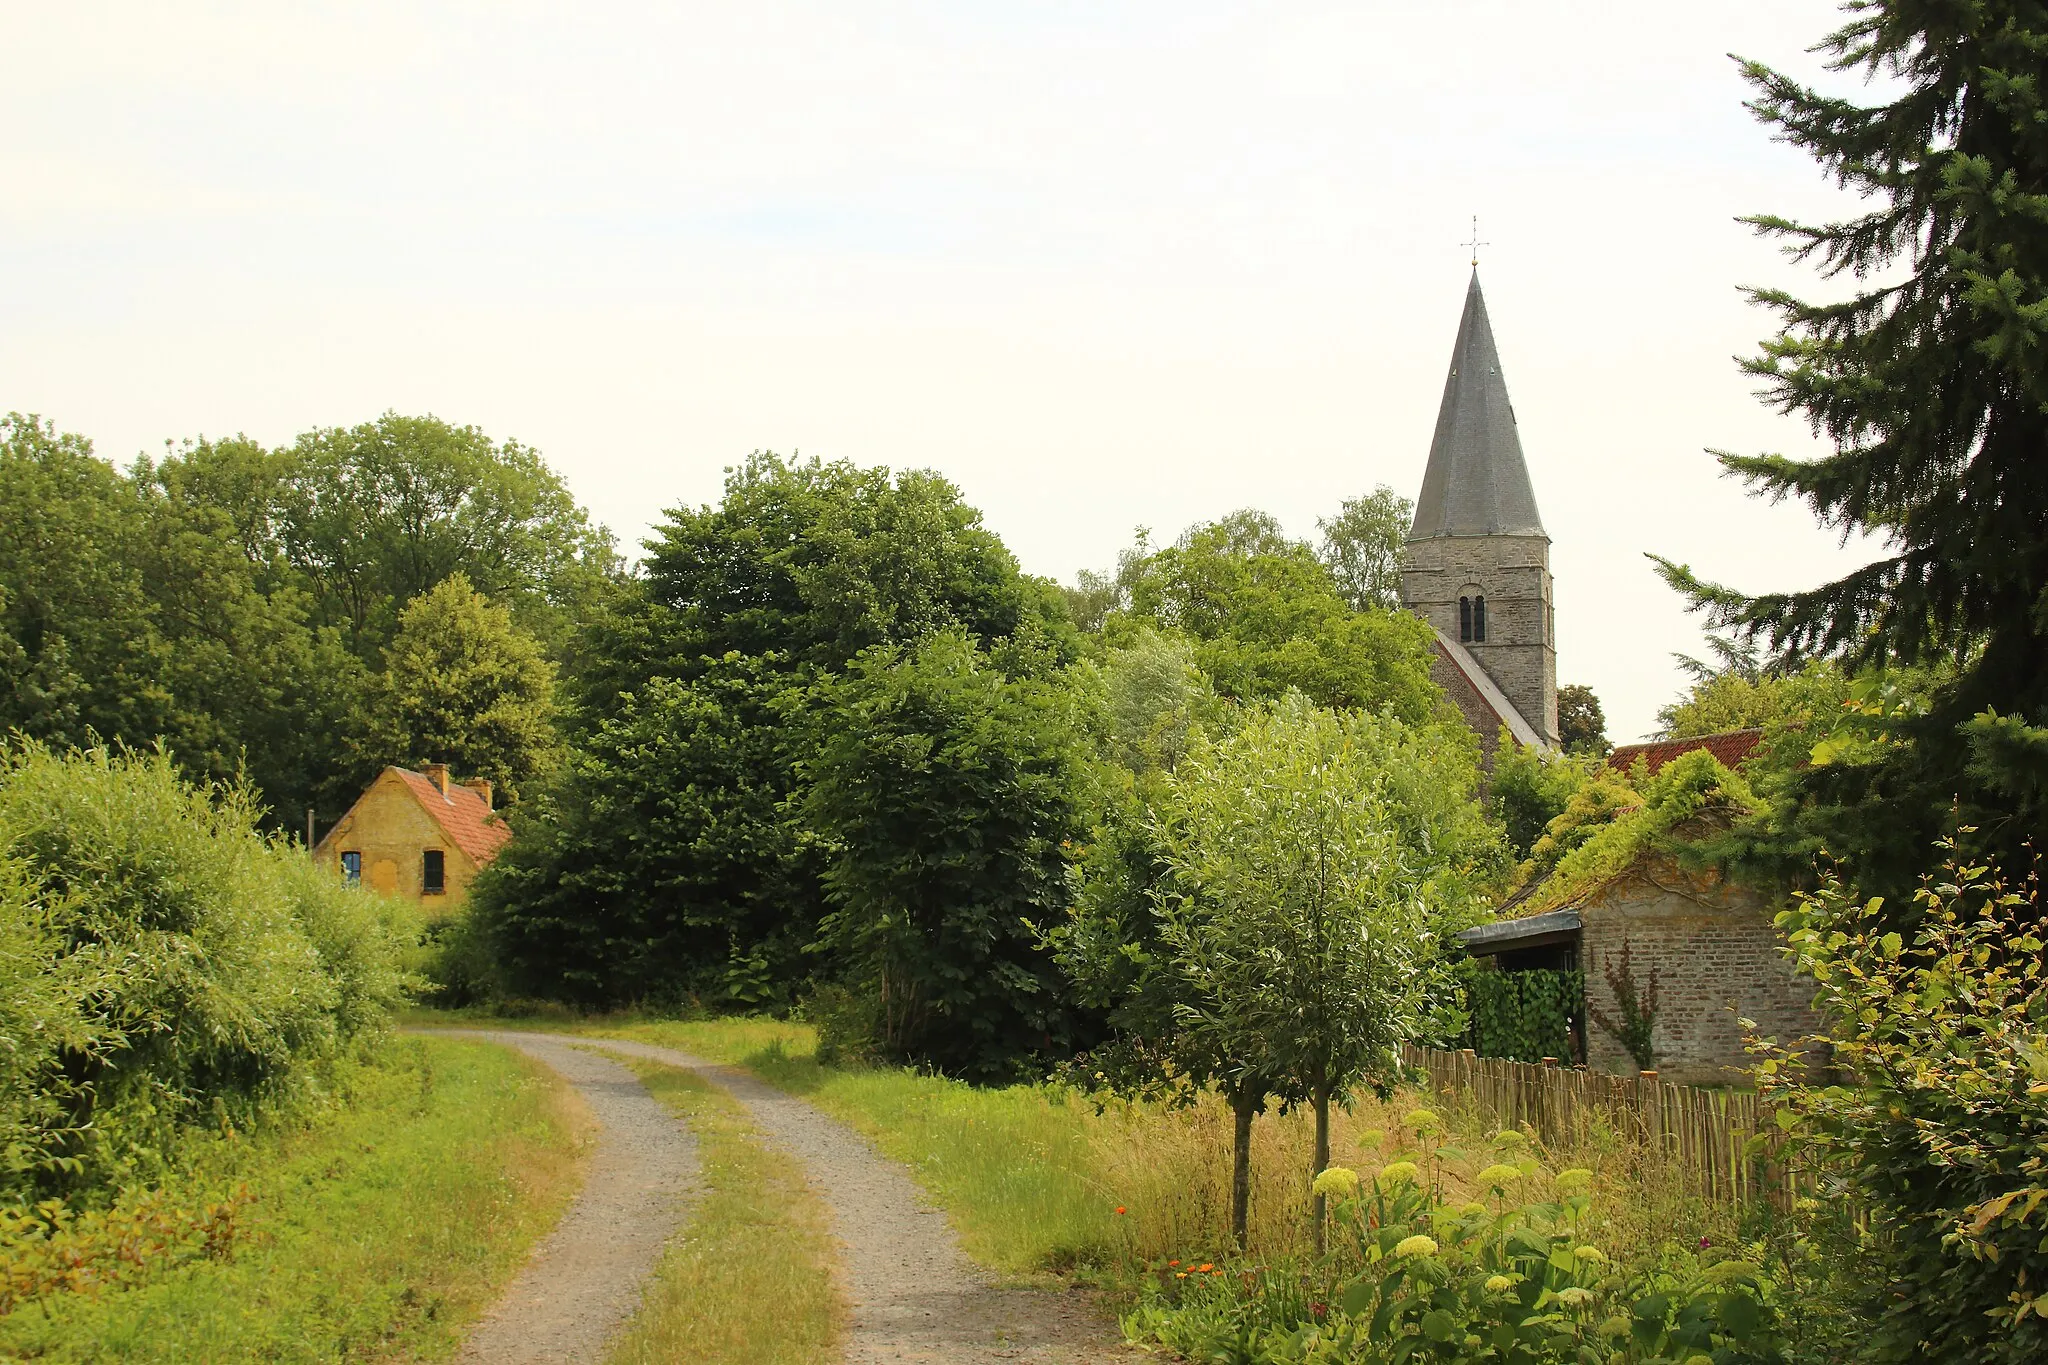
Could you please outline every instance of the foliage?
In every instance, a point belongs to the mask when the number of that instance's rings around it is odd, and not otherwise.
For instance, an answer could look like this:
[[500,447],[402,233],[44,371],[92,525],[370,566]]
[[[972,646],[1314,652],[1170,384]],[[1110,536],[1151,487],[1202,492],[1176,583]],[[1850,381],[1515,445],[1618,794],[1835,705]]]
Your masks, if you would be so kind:
[[1623,1047],[1640,1070],[1655,1070],[1654,1028],[1659,1002],[1660,970],[1654,961],[1640,986],[1633,968],[1631,939],[1625,934],[1619,956],[1605,955],[1601,964],[1603,977],[1615,1002],[1615,1012],[1612,1016],[1597,1006],[1590,1007],[1589,1012],[1593,1022]]
[[57,1199],[44,1200],[31,1208],[0,1208],[0,1318],[22,1305],[56,1294],[94,1294],[144,1282],[194,1258],[225,1259],[233,1252],[250,1195],[245,1184],[223,1198],[185,1207],[163,1189],[126,1192],[110,1208],[79,1213]]
[[1590,687],[1583,685],[1566,685],[1559,688],[1557,694],[1560,745],[1567,753],[1605,756],[1613,747],[1606,736],[1604,711],[1599,700]]
[[1344,500],[1335,516],[1317,519],[1323,539],[1317,555],[1331,573],[1341,598],[1355,611],[1401,609],[1400,582],[1405,540],[1413,519],[1413,503],[1383,484],[1367,495]]
[[1645,853],[1659,853],[1690,865],[1706,860],[1698,841],[1702,824],[1723,826],[1755,811],[1759,802],[1745,780],[1702,749],[1672,759],[1653,776],[1635,775],[1629,787],[1612,778],[1601,778],[1578,794],[1537,843],[1523,878],[1549,868],[1550,875],[1524,903],[1524,913],[1532,914],[1565,905],[1626,871]]
[[1124,1327],[1133,1338],[1156,1340],[1190,1358],[1239,1365],[1364,1365],[1408,1361],[1650,1365],[1707,1360],[1729,1363],[1781,1361],[1784,1342],[1768,1283],[1755,1263],[1668,1247],[1654,1264],[1621,1267],[1588,1239],[1589,1199],[1581,1187],[1558,1203],[1525,1203],[1510,1196],[1535,1167],[1515,1146],[1489,1169],[1493,1198],[1452,1207],[1433,1198],[1412,1164],[1391,1166],[1365,1182],[1342,1168],[1326,1172],[1334,1192],[1350,1185],[1336,1212],[1345,1235],[1331,1252],[1308,1264],[1210,1264],[1155,1280]]
[[345,888],[253,829],[254,811],[242,792],[188,787],[163,755],[124,756],[98,751],[60,755],[28,742],[0,754],[0,957],[0,1013],[11,1045],[0,1051],[0,1198],[93,1194],[164,1170],[194,1125],[245,1122],[307,1087],[350,1041],[377,1028],[406,984],[399,964],[415,933],[399,904]]
[[1511,742],[1502,742],[1496,750],[1495,763],[1488,786],[1490,807],[1503,825],[1510,855],[1518,861],[1527,859],[1553,819],[1563,815],[1575,797],[1608,774],[1603,760],[1591,754],[1557,755]]
[[820,948],[880,998],[881,1041],[891,1056],[982,1079],[1011,1074],[1027,1057],[1071,1050],[1074,1028],[1056,970],[1033,924],[1048,924],[1066,909],[1070,876],[1068,849],[1084,830],[1089,720],[1063,680],[1006,677],[964,634],[934,634],[914,647],[870,649],[826,692],[825,739],[809,762],[813,781],[804,809],[829,849],[824,882],[832,908],[820,926]]
[[1550,1059],[1574,1060],[1576,1052],[1572,1035],[1572,1020],[1584,1018],[1585,1000],[1583,975],[1580,971],[1538,969],[1506,972],[1470,957],[1456,965],[1470,1018],[1469,1044],[1481,1057],[1502,1058],[1532,1063]]
[[1781,1119],[1869,1219],[1848,1288],[1860,1296],[1860,1360],[2021,1362],[2048,1354],[2048,1044],[2048,987],[2038,883],[2031,878],[2017,889],[1948,840],[1941,871],[1925,880],[1904,917],[1878,900],[1857,898],[1835,875],[1779,916],[1793,963],[1818,986],[1817,1005],[1829,1023],[1833,1068],[1815,1075],[1804,1051],[1769,1049],[1757,1069],[1760,1088],[1780,1106]]
[[1721,465],[1770,499],[1795,498],[1841,535],[1866,534],[1881,552],[1864,567],[1810,590],[1746,595],[1665,562],[1666,578],[1734,638],[1765,642],[1778,665],[1838,655],[1850,670],[1951,666],[1925,713],[1899,724],[1900,746],[1868,763],[1816,767],[1800,779],[1780,843],[1828,842],[1862,888],[1903,905],[1929,845],[1957,806],[2010,868],[2025,868],[2048,823],[2034,769],[1971,725],[1991,707],[2032,729],[2048,723],[2048,529],[2048,469],[2037,456],[2048,437],[2048,305],[2048,152],[2040,75],[2048,21],[2033,0],[1931,5],[1869,0],[1820,45],[1833,70],[1870,76],[1880,97],[1869,103],[1813,90],[1756,62],[1745,63],[1754,113],[1858,199],[1862,210],[1840,221],[1808,225],[1765,214],[1750,221],[1830,278],[1848,276],[1855,287],[1816,304],[1770,288],[1750,295],[1781,318],[1781,330],[1746,367],[1778,410],[1804,416],[1832,449],[1817,458],[1722,454]]
[[1429,673],[1432,650],[1427,625],[1408,613],[1378,609],[1354,612],[1327,568],[1306,543],[1289,539],[1268,515],[1244,510],[1221,520],[1192,527],[1176,544],[1128,566],[1128,607],[1112,616],[1105,633],[1114,641],[1119,630],[1140,626],[1179,632],[1194,643],[1195,662],[1222,695],[1240,701],[1277,699],[1292,688],[1326,707],[1392,709],[1410,724],[1428,723],[1445,704]]
[[1109,650],[1102,667],[1110,757],[1138,776],[1175,767],[1199,734],[1225,723],[1225,708],[1206,675],[1195,664],[1195,651],[1185,639],[1141,626],[1121,648]]
[[369,763],[395,763],[413,768],[427,762],[444,762],[460,775],[488,778],[511,800],[555,763],[559,744],[554,725],[554,669],[535,640],[515,625],[510,612],[475,591],[459,570],[409,602],[402,611],[372,696],[376,720],[365,756]]

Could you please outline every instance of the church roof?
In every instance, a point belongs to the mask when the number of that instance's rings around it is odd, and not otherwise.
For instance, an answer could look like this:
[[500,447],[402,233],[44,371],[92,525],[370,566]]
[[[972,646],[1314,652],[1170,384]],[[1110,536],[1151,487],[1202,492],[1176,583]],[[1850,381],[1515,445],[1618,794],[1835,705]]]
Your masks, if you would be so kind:
[[1448,535],[1544,535],[1476,270],[1471,279],[1409,540]]

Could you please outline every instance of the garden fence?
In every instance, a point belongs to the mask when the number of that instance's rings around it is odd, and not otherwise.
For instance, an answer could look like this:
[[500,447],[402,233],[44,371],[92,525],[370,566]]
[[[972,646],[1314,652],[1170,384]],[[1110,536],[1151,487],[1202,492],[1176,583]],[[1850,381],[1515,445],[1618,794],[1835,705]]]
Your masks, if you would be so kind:
[[1431,1091],[1477,1107],[1505,1126],[1527,1125],[1549,1146],[1583,1141],[1602,1127],[1634,1142],[1653,1159],[1662,1159],[1691,1192],[1730,1202],[1765,1201],[1783,1207],[1810,1182],[1783,1157],[1772,1109],[1753,1093],[1708,1089],[1662,1082],[1653,1071],[1622,1077],[1575,1067],[1482,1058],[1472,1051],[1444,1051],[1407,1045],[1402,1060],[1412,1072],[1427,1073]]

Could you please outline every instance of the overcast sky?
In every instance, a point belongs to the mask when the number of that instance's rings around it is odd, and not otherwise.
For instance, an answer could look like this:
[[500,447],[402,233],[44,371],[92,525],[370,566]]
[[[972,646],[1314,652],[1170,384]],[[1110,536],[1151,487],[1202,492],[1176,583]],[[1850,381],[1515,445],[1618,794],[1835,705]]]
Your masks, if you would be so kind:
[[391,410],[432,413],[537,445],[630,548],[666,507],[716,500],[723,469],[757,447],[944,471],[1032,571],[1062,578],[1111,562],[1139,525],[1168,538],[1190,522],[1257,505],[1305,537],[1340,500],[1384,482],[1411,496],[1419,485],[1466,282],[1469,217],[1480,215],[1481,274],[1554,559],[1560,681],[1592,684],[1619,740],[1642,734],[1681,684],[1670,657],[1699,636],[1643,556],[1653,549],[1746,588],[1805,586],[1854,560],[1798,508],[1764,506],[1719,477],[1706,449],[1810,451],[1807,429],[1758,405],[1733,362],[1770,329],[1736,285],[1812,281],[1734,221],[1738,213],[1840,211],[1812,165],[1749,118],[1729,51],[1806,72],[1835,11],[1817,0],[1725,0],[1709,5],[1419,3],[607,4],[42,4],[0,0],[0,408],[39,412],[122,462],[171,438],[243,432],[267,443]]

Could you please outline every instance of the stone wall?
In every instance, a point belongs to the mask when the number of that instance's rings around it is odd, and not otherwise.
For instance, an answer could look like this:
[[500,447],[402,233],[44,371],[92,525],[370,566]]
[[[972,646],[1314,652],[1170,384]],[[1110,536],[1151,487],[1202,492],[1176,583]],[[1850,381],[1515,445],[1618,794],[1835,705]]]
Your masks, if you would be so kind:
[[[1750,1063],[1739,1018],[1756,1020],[1758,1034],[1787,1043],[1818,1030],[1820,1021],[1811,1007],[1813,988],[1793,974],[1779,950],[1781,940],[1771,920],[1773,907],[1753,892],[1714,877],[1689,874],[1668,860],[1651,859],[1583,903],[1580,955],[1589,1007],[1616,1017],[1616,1003],[1604,973],[1608,961],[1619,962],[1624,942],[1629,945],[1638,991],[1643,989],[1653,964],[1659,971],[1659,1006],[1651,1035],[1661,1078],[1690,1085],[1724,1082]],[[1637,1066],[1618,1042],[1589,1018],[1586,1037],[1589,1066],[1625,1074]]]
[[[424,810],[401,778],[387,770],[374,781],[348,813],[326,834],[314,852],[315,863],[341,876],[340,856],[344,851],[362,854],[362,885],[379,892],[419,901],[430,914],[451,913],[462,905],[478,870],[469,857],[449,839],[440,824]],[[432,848],[444,853],[444,894],[428,896],[423,893],[424,853]]]
[[1407,542],[1401,586],[1404,604],[1454,640],[1459,640],[1459,597],[1480,594],[1487,599],[1487,642],[1468,642],[1466,647],[1523,717],[1550,744],[1558,735],[1552,578],[1548,566],[1548,540],[1540,536],[1435,536]]

